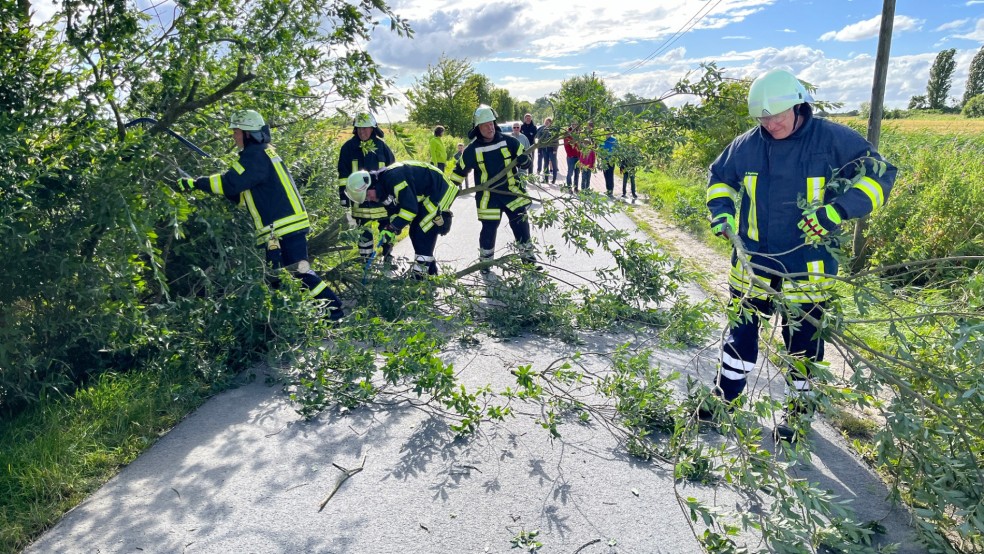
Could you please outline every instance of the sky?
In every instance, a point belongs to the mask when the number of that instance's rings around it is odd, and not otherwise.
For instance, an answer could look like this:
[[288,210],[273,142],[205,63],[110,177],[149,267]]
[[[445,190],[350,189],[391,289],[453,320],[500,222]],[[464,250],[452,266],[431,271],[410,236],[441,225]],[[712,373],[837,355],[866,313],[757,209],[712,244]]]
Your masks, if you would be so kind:
[[[398,121],[406,119],[405,92],[441,55],[469,61],[474,69],[519,100],[533,101],[559,89],[564,79],[594,73],[619,97],[629,92],[648,98],[662,97],[681,77],[698,74],[701,63],[714,62],[731,78],[753,77],[778,66],[819,87],[814,96],[819,100],[843,103],[842,111],[855,109],[870,98],[883,2],[878,0],[614,0],[530,0],[524,3],[493,0],[391,0],[388,5],[415,29],[412,41],[395,35],[384,20],[364,47],[383,68],[383,73],[396,82],[393,92],[402,104],[385,109],[383,120]],[[913,95],[925,95],[931,65],[940,51],[954,47],[956,67],[949,96],[962,98],[971,61],[984,44],[984,0],[897,0],[885,97],[886,108],[905,108]],[[696,99],[675,96],[666,103],[676,105]]]

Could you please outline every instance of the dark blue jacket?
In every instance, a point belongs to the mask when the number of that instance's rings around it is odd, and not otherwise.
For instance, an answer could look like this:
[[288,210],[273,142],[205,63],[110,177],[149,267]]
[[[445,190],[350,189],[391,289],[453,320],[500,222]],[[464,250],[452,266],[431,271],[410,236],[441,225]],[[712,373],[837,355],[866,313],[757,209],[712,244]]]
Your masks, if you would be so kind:
[[808,104],[801,104],[799,117],[805,118],[802,126],[786,139],[776,140],[761,126],[757,126],[735,139],[711,165],[707,194],[707,206],[713,218],[726,213],[736,215],[738,233],[752,257],[752,262],[786,273],[818,272],[836,276],[838,265],[832,254],[823,246],[808,244],[797,226],[805,209],[798,204],[804,202],[815,205],[832,203],[845,220],[862,217],[883,205],[894,183],[897,170],[874,150],[873,146],[853,129],[827,120],[814,118]]
[[[468,135],[474,139],[465,148],[450,177],[451,181],[457,185],[463,182],[469,171],[475,170],[475,185],[489,187],[489,190],[481,191],[475,196],[480,220],[500,220],[502,209],[516,210],[533,202],[526,195],[525,187],[518,178],[517,169],[531,169],[532,162],[519,140],[511,136],[502,134],[497,128],[495,136],[490,142],[483,142],[474,128]],[[492,179],[517,158],[519,163],[497,179]]]
[[438,213],[449,210],[458,192],[458,187],[450,183],[442,172],[434,166],[422,162],[408,161],[394,164],[377,172],[372,172],[373,182],[377,188],[377,194],[383,204],[396,213],[390,224],[398,232],[416,220],[423,231],[429,231],[433,226],[433,219]]
[[[344,143],[340,149],[337,167],[339,178],[339,195],[343,206],[348,204],[348,199],[344,192],[348,176],[352,173],[359,170],[374,171],[392,164],[396,161],[393,152],[381,138],[381,131],[370,136],[370,139],[364,142],[360,140],[358,136],[354,136]],[[377,203],[364,203],[352,208],[353,217],[372,220],[385,218],[387,214],[385,208]]]
[[239,154],[238,159],[227,172],[195,179],[195,187],[200,190],[221,195],[247,209],[252,217],[256,233],[257,245],[264,245],[273,233],[278,238],[294,232],[306,232],[310,225],[301,197],[283,161],[269,144],[250,143]]

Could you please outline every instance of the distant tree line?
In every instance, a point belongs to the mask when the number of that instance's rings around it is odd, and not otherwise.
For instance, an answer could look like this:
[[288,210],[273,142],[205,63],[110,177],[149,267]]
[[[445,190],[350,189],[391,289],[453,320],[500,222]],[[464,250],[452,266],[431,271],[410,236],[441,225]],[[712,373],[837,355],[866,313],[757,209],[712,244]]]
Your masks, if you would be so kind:
[[961,101],[953,106],[947,106],[948,95],[952,84],[952,79],[956,66],[955,57],[956,49],[951,48],[940,52],[932,65],[925,95],[916,95],[911,97],[907,109],[932,109],[936,110],[961,109],[963,114],[968,117],[984,117],[984,68],[984,47],[982,47],[972,60],[964,93]]
[[[442,55],[436,65],[429,65],[423,75],[416,79],[406,94],[408,101],[408,117],[411,122],[426,126],[444,125],[455,136],[465,136],[472,127],[471,116],[478,104],[486,104],[494,108],[501,122],[521,120],[526,113],[531,114],[535,122],[541,123],[548,117],[556,119],[564,111],[570,111],[570,106],[561,109],[557,104],[558,98],[565,96],[563,91],[538,98],[533,102],[517,100],[511,96],[508,90],[496,87],[487,76],[476,72],[467,59],[450,58]],[[619,106],[618,113],[626,112],[637,116],[651,109],[666,109],[662,102],[627,93],[621,100],[605,89],[594,106],[586,104],[577,111],[581,121],[587,121],[593,117],[604,105],[610,107]],[[604,88],[601,80],[593,75],[584,75],[565,82],[565,86],[574,87],[579,94],[588,91],[593,83]]]

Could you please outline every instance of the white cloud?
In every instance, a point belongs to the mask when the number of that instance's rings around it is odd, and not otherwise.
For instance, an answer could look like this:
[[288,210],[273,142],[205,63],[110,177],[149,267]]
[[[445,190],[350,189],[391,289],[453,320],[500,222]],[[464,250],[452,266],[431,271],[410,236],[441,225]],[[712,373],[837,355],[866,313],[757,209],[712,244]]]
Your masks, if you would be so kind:
[[[961,19],[953,21],[940,25],[933,31],[943,31],[955,29],[962,27],[971,20],[967,19]],[[984,0],[981,1],[984,2]]]
[[57,4],[54,0],[39,0],[30,3],[31,9],[31,15],[32,23],[36,25],[46,22],[53,18],[59,8]]
[[[677,42],[670,39],[702,8],[715,4],[706,0],[657,0],[600,5],[580,0],[540,0],[526,4],[520,12],[511,4],[488,3],[494,0],[397,0],[389,5],[409,20],[416,31],[414,41],[397,40],[380,32],[369,45],[370,54],[403,73],[403,87],[429,63],[434,64],[442,51],[455,58],[466,58],[517,99],[531,101],[558,90],[563,80],[579,74],[596,72],[619,96],[629,92],[649,98],[661,97],[689,72],[691,79],[699,73],[699,63],[715,62],[731,78],[752,78],[774,67],[784,67],[820,87],[816,98],[844,103],[844,109],[855,109],[870,97],[874,66],[874,41],[842,46],[846,43],[877,37],[881,16],[859,21],[823,35],[821,43],[813,33],[807,38],[799,26],[760,34],[764,17],[751,17],[776,4],[779,0],[724,0],[696,25],[695,29],[725,29],[696,45],[692,33],[683,33]],[[930,44],[950,32],[976,25],[976,31],[949,38],[984,41],[984,21],[957,19],[969,10],[949,11],[936,33],[909,33],[906,55],[895,55],[890,62],[886,95],[887,108],[905,108],[911,95],[924,94],[930,68],[939,49]],[[961,96],[969,63],[979,46],[959,51],[951,96]],[[893,24],[897,45],[899,32],[918,30],[926,19],[897,15]],[[666,100],[671,106],[691,102],[695,99],[675,96]],[[926,9],[912,16],[926,17]],[[792,39],[805,42],[789,45]]]
[[[878,36],[881,22],[881,14],[870,19],[851,24],[844,27],[838,31],[832,31],[822,34],[819,38],[820,41],[836,41],[845,42],[858,41],[873,38]],[[911,30],[919,27],[924,21],[904,16],[895,16],[893,26],[893,33],[901,31]]]
[[[954,39],[955,38],[965,39],[975,41],[984,41],[984,18],[977,20],[975,30],[969,33],[960,35],[954,35]],[[981,3],[984,3],[984,0],[981,0]]]

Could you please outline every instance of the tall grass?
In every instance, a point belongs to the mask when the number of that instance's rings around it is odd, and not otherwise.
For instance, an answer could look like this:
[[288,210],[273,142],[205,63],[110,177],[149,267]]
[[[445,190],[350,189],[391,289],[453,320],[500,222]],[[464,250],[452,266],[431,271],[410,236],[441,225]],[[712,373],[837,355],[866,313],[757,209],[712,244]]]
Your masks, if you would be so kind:
[[161,370],[102,374],[92,383],[76,391],[72,397],[64,399],[49,398],[9,420],[0,422],[0,552],[15,552],[26,546],[35,535],[54,524],[60,516],[100,486],[122,466],[128,463],[210,395],[212,388],[193,372]]

